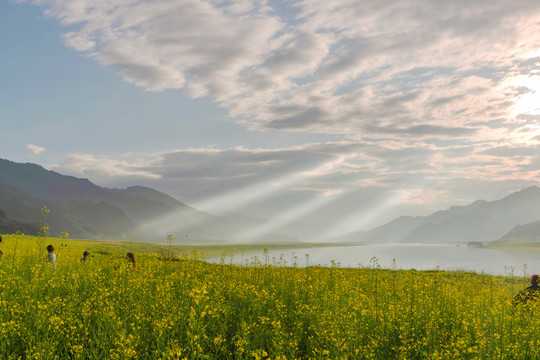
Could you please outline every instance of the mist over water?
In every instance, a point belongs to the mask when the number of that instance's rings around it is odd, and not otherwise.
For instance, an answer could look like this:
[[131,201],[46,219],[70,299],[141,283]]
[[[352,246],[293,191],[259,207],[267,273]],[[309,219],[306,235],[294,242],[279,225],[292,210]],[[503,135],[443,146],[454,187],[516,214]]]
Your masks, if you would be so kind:
[[273,264],[277,266],[296,266],[300,267],[315,265],[349,267],[379,267],[388,269],[445,270],[459,270],[498,275],[528,276],[534,273],[540,273],[540,252],[516,250],[508,250],[477,248],[464,246],[429,244],[374,244],[369,245],[289,249],[269,251],[266,255],[261,252],[229,256],[222,259],[210,259],[211,263],[222,261],[242,265],[248,265],[256,262]]

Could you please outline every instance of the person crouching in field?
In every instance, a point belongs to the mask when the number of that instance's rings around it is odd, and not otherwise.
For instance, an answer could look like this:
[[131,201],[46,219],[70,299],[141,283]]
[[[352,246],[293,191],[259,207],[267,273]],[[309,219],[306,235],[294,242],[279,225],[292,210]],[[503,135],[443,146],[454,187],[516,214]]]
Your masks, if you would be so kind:
[[514,305],[521,304],[525,304],[531,301],[537,301],[540,297],[540,288],[539,284],[540,280],[540,276],[535,274],[536,275],[532,275],[530,280],[531,286],[528,287],[519,292],[514,298]]
[[56,268],[56,255],[54,252],[55,249],[53,245],[48,245],[47,248],[48,253],[47,258],[48,262],[49,261],[53,267],[54,268]]
[[91,255],[90,254],[88,251],[84,251],[83,256],[80,260],[83,264],[84,263],[89,259],[87,258]]
[[136,258],[133,252],[128,252],[126,258],[132,265],[135,270],[137,266],[137,264]]

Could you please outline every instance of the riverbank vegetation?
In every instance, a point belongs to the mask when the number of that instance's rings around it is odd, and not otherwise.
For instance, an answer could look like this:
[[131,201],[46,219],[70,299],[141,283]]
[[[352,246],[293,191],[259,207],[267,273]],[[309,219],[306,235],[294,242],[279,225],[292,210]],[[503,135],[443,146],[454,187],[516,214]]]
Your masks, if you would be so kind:
[[[149,245],[90,242],[59,239],[9,236],[0,246],[4,253],[0,263],[0,359],[59,359],[540,359],[540,322],[536,303],[516,306],[511,302],[516,292],[527,285],[526,274],[504,277],[462,272],[385,270],[378,268],[376,258],[367,268],[340,268],[336,262],[330,267],[286,267],[270,260],[265,252],[260,258],[244,266],[228,265],[225,257],[213,264],[201,261],[201,252],[163,256],[164,251],[142,251]],[[57,259],[56,270],[46,261],[40,247],[42,241],[56,244]],[[126,251],[134,251],[137,257],[136,269],[125,258]],[[86,249],[94,256],[85,262],[79,260]],[[298,263],[307,257],[302,253]]]

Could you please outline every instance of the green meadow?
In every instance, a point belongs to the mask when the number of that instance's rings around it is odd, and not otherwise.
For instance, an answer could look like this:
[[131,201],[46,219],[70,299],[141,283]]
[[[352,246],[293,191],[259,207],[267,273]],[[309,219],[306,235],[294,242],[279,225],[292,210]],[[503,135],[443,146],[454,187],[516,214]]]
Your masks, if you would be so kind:
[[[0,261],[0,359],[540,359],[540,321],[538,304],[513,305],[513,296],[529,282],[524,277],[502,277],[463,272],[386,270],[377,268],[376,263],[362,268],[276,266],[267,261],[261,244],[223,247],[162,246],[132,242],[90,241],[12,235],[6,236],[0,246],[4,253]],[[247,250],[261,250],[260,261],[240,266],[227,264],[226,255]],[[55,270],[45,258],[48,243],[56,246],[57,264]],[[137,264],[135,268],[125,258],[128,251],[136,253]],[[207,256],[223,258],[221,263],[212,264],[202,261]],[[84,263],[79,260],[86,249],[94,256]]]

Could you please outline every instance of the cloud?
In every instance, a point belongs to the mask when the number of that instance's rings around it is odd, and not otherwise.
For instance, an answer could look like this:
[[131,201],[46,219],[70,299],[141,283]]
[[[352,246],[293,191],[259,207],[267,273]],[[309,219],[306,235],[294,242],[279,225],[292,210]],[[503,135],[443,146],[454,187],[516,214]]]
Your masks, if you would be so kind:
[[145,166],[135,162],[129,162],[125,160],[115,159],[111,159],[107,157],[80,153],[67,155],[67,159],[60,164],[50,166],[54,170],[66,174],[70,174],[78,177],[89,178],[98,184],[105,183],[111,183],[111,179],[115,183],[120,183],[128,181],[128,183],[134,179],[142,180],[151,179],[159,179],[161,175],[144,170]]
[[[276,3],[259,0],[232,2],[192,0],[147,1],[35,0],[44,7],[47,15],[58,19],[71,30],[64,35],[66,45],[93,57],[106,66],[114,67],[127,81],[150,90],[180,89],[191,97],[209,96],[229,111],[231,117],[253,129],[298,130],[338,134],[348,138],[387,137],[391,133],[380,129],[393,129],[392,136],[397,139],[432,130],[434,136],[474,136],[470,123],[487,123],[514,116],[520,86],[514,79],[535,70],[535,52],[540,44],[540,3],[535,0],[504,1],[437,2],[388,0],[377,2],[349,0],[324,1],[316,0]],[[483,135],[497,140],[502,133],[485,131]]]
[[27,144],[29,145],[26,145],[26,149],[33,153],[34,154],[39,154],[45,152],[47,149],[44,147],[39,146],[31,144]]
[[439,146],[429,143],[405,145],[392,141],[354,142],[341,141],[339,142],[316,143],[273,149],[235,147],[227,149],[206,148],[188,149],[156,153],[149,155],[129,154],[120,159],[79,153],[70,155],[65,161],[53,167],[57,171],[77,176],[83,176],[102,184],[113,186],[130,185],[142,183],[156,187],[190,203],[257,186],[280,187],[290,192],[309,192],[315,195],[353,191],[366,186],[390,189],[405,181],[417,183],[430,182],[434,188],[443,186],[449,178],[477,178],[481,181],[505,178],[517,180],[525,175],[519,170],[540,160],[537,151],[524,147],[495,147],[490,144],[474,146]]
[[[64,44],[118,72],[126,81],[151,91],[178,90],[192,97],[209,97],[228,111],[230,118],[252,130],[297,131],[338,135],[335,142],[306,144],[273,149],[217,148],[182,149],[146,155],[128,155],[119,159],[89,154],[74,154],[54,168],[59,171],[88,178],[99,183],[114,186],[144,184],[155,187],[189,203],[233,204],[242,190],[250,193],[247,213],[282,212],[295,201],[308,203],[313,197],[340,193],[340,200],[319,211],[320,219],[335,219],[356,206],[366,215],[372,207],[391,211],[437,198],[435,210],[482,197],[492,199],[535,182],[540,174],[538,104],[540,100],[540,3],[536,0],[405,1],[309,0],[270,2],[264,0],[218,1],[188,0],[148,1],[36,0],[48,16],[59,20],[66,28]],[[263,207],[256,199],[265,194],[271,194]],[[382,207],[377,207],[376,199],[391,199]],[[465,190],[473,181],[475,192]]]
[[[334,143],[316,143],[276,149],[248,149],[240,146],[228,149],[203,148],[179,150],[148,155],[135,154],[127,155],[121,159],[79,153],[70,155],[66,160],[54,166],[54,170],[77,176],[84,176],[99,183],[115,186],[123,184],[128,180],[130,184],[139,183],[156,184],[179,198],[187,199],[191,202],[264,183],[272,187],[287,182],[287,189],[315,184],[314,180],[333,175],[365,171],[379,160],[368,156],[363,153],[376,145],[366,143],[336,142]],[[329,190],[320,188],[325,192]]]
[[469,136],[474,135],[478,130],[473,128],[438,126],[424,124],[426,125],[418,125],[405,128],[385,127],[369,126],[365,129],[372,133],[393,134],[397,134],[415,136],[415,137],[432,136],[452,137]]

